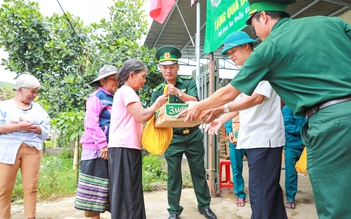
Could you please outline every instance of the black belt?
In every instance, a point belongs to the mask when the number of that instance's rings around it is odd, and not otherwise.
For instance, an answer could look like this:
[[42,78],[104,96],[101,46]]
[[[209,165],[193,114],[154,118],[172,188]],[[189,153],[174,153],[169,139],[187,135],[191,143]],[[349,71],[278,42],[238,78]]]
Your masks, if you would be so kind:
[[315,105],[306,109],[305,114],[306,118],[310,118],[313,114],[322,109],[332,105],[348,101],[351,101],[351,96],[347,96],[347,97],[340,98],[328,101],[318,104]]
[[193,127],[191,127],[181,130],[173,131],[173,134],[184,135],[188,134],[197,129],[198,129],[199,125]]

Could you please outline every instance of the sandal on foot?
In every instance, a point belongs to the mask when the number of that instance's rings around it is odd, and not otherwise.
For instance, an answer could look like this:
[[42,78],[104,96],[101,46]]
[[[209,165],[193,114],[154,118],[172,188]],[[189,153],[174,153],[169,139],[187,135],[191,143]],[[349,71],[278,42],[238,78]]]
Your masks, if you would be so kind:
[[236,205],[240,207],[241,207],[245,206],[245,200],[242,198],[238,198],[236,202]]
[[295,201],[293,200],[288,200],[285,205],[286,208],[289,209],[295,209],[296,205],[295,206]]

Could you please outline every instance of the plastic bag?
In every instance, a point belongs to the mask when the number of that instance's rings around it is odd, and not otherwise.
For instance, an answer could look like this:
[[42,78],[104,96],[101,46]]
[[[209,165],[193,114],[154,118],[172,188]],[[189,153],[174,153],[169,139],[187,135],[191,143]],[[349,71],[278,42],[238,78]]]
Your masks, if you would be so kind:
[[152,154],[161,155],[165,152],[169,145],[172,140],[173,134],[173,130],[171,127],[163,128],[156,128],[155,125],[155,115],[153,115],[153,116],[147,123],[144,129],[142,136],[142,144],[145,149],[150,153]]
[[[173,138],[173,129],[172,127],[160,128],[156,128],[155,125],[155,114],[154,114],[151,119],[147,122],[144,128],[142,136],[142,144],[143,146],[148,152],[152,154],[161,155],[165,152]],[[164,89],[164,94],[167,90],[167,84]],[[167,102],[168,103],[169,102],[169,98]]]

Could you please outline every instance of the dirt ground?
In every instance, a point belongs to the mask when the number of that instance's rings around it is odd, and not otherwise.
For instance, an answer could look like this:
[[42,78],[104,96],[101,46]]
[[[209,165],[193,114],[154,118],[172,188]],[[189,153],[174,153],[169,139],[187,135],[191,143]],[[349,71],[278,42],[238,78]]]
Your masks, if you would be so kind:
[[[251,210],[248,196],[246,204],[244,207],[239,207],[235,205],[236,198],[233,193],[233,189],[223,189],[220,197],[213,197],[211,203],[211,208],[216,214],[218,219],[249,219],[251,215]],[[296,197],[296,210],[287,209],[288,219],[317,219],[313,196],[308,175],[300,174],[298,181],[298,191]],[[62,199],[51,202],[40,202],[37,206],[37,219],[84,219],[82,211],[74,210],[74,197],[67,197]],[[148,219],[158,219],[162,218],[167,219],[169,215],[167,210],[168,206],[167,201],[167,191],[158,191],[156,192],[144,193],[146,213]],[[193,189],[182,189],[181,205],[185,208],[180,219],[200,219],[204,218],[197,210],[197,204]],[[14,204],[12,207],[12,219],[23,219],[23,204]],[[245,162],[244,167],[244,174],[243,172],[246,184],[248,181],[247,165]],[[111,217],[109,213],[101,214],[101,219],[110,219]],[[284,177],[282,177],[281,185],[284,185]],[[285,174],[284,170],[282,170],[282,176]],[[246,193],[247,191],[247,183],[246,185]]]

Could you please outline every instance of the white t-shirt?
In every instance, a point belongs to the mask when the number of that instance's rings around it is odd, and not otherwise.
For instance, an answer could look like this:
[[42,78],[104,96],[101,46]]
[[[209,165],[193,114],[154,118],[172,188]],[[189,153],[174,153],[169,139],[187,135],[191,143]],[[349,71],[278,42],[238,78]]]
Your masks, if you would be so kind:
[[136,121],[134,117],[128,112],[127,107],[130,103],[140,102],[140,98],[132,88],[125,85],[118,89],[114,96],[113,103],[111,111],[111,117],[108,147],[119,147],[135,149],[142,150],[141,140],[143,128],[143,124]]
[[38,148],[36,149],[41,150],[43,145],[43,141],[48,137],[50,130],[50,118],[47,112],[37,103],[31,101],[31,106],[28,110],[23,110],[17,107],[13,98],[9,100],[0,101],[0,126],[14,122],[20,122],[20,118],[28,121],[35,125],[39,125],[41,129],[41,134],[19,130],[7,133],[0,134],[1,149],[0,158],[0,163],[13,164],[14,165],[18,150],[23,142],[27,144],[28,146]]
[[[240,111],[240,126],[237,145],[236,149],[271,148],[282,147],[285,143],[285,139],[284,124],[281,111],[281,102],[280,98],[272,88],[270,84],[266,80],[259,83],[254,92],[255,93],[265,96],[265,98],[262,103],[248,109]],[[243,96],[247,96],[246,94],[240,94]]]

